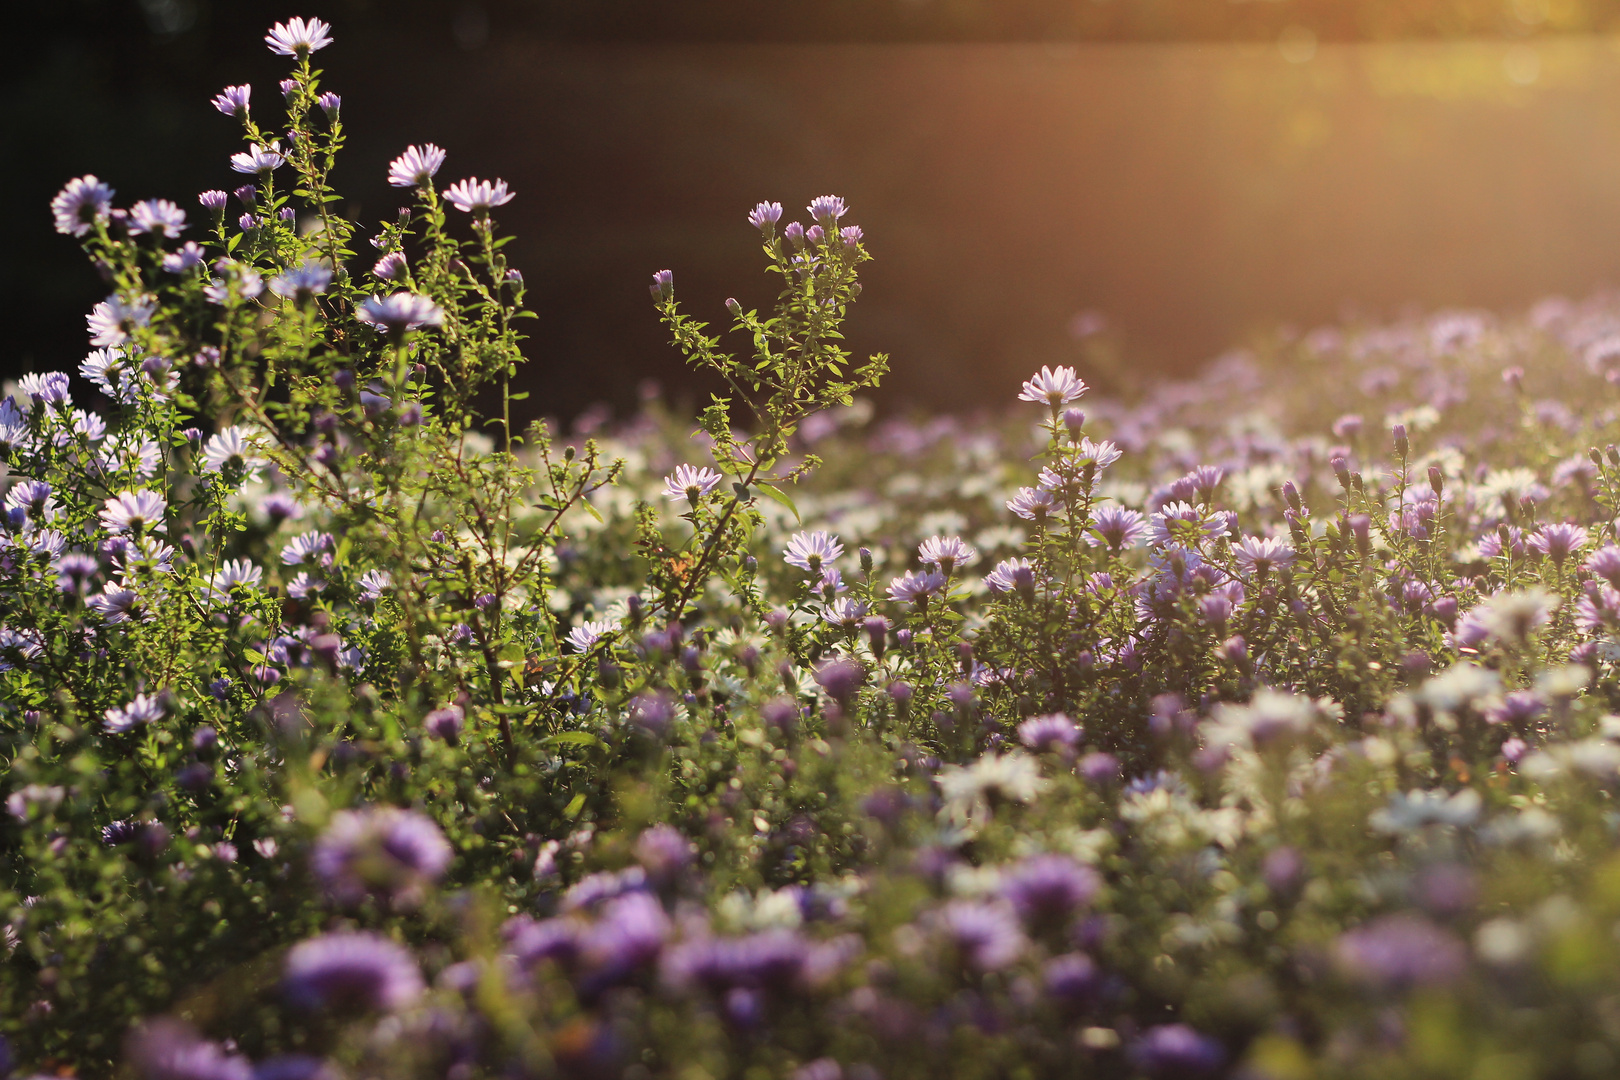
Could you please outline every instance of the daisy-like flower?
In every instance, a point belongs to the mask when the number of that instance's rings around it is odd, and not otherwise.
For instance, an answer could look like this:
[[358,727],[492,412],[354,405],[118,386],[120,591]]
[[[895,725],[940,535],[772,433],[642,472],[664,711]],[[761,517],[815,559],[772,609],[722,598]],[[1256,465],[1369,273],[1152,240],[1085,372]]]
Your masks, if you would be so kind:
[[426,326],[440,326],[443,321],[443,311],[427,297],[401,290],[387,297],[373,296],[362,302],[356,313],[358,318],[384,332],[396,334]]
[[920,561],[926,566],[936,568],[948,576],[956,569],[968,564],[977,558],[977,551],[960,538],[954,537],[935,536],[927,539],[919,545],[918,554]]
[[1263,578],[1273,569],[1289,565],[1296,556],[1295,549],[1286,541],[1279,538],[1263,538],[1247,535],[1234,547],[1233,553],[1240,565],[1247,571],[1258,578]]
[[142,489],[137,491],[125,492],[107,499],[100,514],[101,523],[111,534],[139,533],[148,529],[162,530],[167,501],[156,492]]
[[240,427],[232,425],[222,429],[208,440],[203,453],[203,471],[207,473],[219,473],[235,467],[243,470],[244,479],[251,481],[257,479],[259,462],[253,452],[255,445],[250,434]]
[[299,266],[286,269],[270,281],[269,287],[275,295],[290,299],[300,304],[306,303],[311,297],[324,291],[332,279],[332,271],[319,263],[308,262]]
[[468,213],[486,213],[494,207],[505,205],[514,198],[514,193],[510,192],[504,180],[482,181],[475,177],[460,181],[449,186],[444,193],[445,198],[458,210]]
[[318,594],[326,588],[326,582],[305,572],[300,572],[287,585],[287,592],[290,598],[302,600]]
[[1034,565],[1024,558],[1013,558],[999,562],[993,571],[985,577],[985,581],[992,593],[1001,594],[1012,592],[1028,592],[1033,589],[1035,581]]
[[1110,440],[1093,441],[1090,437],[1083,437],[1076,450],[1077,457],[1084,461],[1093,462],[1099,471],[1108,467],[1117,462],[1122,455],[1122,451]]
[[1025,487],[1020,489],[1013,498],[1006,503],[1007,508],[1016,515],[1031,521],[1042,522],[1058,508],[1059,500],[1053,492],[1044,488]]
[[578,652],[583,653],[588,651],[606,636],[618,630],[616,624],[610,620],[600,620],[598,621],[586,621],[571,630],[565,640]]
[[827,623],[851,631],[858,629],[869,609],[866,603],[845,597],[841,597],[829,603],[823,613],[823,618]]
[[66,548],[66,540],[62,533],[55,529],[42,529],[26,539],[26,545],[29,552],[35,555],[45,556],[49,560],[56,560]]
[[252,268],[240,263],[221,260],[215,267],[223,276],[213,278],[202,291],[210,301],[221,306],[226,305],[234,295],[244,301],[256,299],[263,292],[264,283],[260,274]]
[[1204,539],[1218,536],[1226,531],[1226,520],[1224,515],[1207,516],[1203,508],[1184,502],[1172,502],[1163,506],[1153,515],[1151,528],[1152,538],[1158,544],[1179,543],[1194,546]]
[[909,571],[899,577],[893,579],[886,590],[889,598],[898,602],[925,602],[928,596],[943,589],[946,584],[946,577],[937,571],[921,572]]
[[212,573],[208,586],[208,591],[211,596],[222,601],[229,599],[235,586],[256,587],[262,582],[263,572],[262,568],[245,559],[227,561],[220,570]]
[[388,183],[393,186],[403,188],[425,186],[444,164],[446,151],[430,143],[421,146],[413,145],[389,164]]
[[1087,543],[1092,546],[1106,546],[1116,552],[1137,544],[1147,532],[1146,519],[1140,512],[1113,504],[1109,504],[1097,509],[1093,517],[1091,528],[1086,537]]
[[67,402],[70,397],[70,380],[67,374],[62,372],[27,373],[18,380],[18,388],[22,402],[26,407],[33,404],[55,405]]
[[1585,566],[1590,572],[1615,586],[1620,588],[1620,546],[1609,544],[1595,552],[1587,559]]
[[316,560],[334,545],[332,535],[318,531],[312,531],[293,538],[282,550],[280,556],[282,564],[290,566]]
[[18,483],[7,492],[4,502],[6,509],[18,511],[23,517],[39,521],[53,520],[57,507],[52,497],[53,489],[49,482],[38,480],[26,480]]
[[92,175],[87,175],[70,181],[52,200],[50,206],[57,232],[77,237],[85,235],[97,221],[105,222],[109,216],[115,190]]
[[109,708],[105,713],[104,730],[110,733],[123,733],[132,730],[136,727],[156,721],[164,715],[164,707],[156,697],[145,694],[139,694],[130,702],[121,708]]
[[222,114],[239,118],[244,117],[248,112],[251,95],[251,85],[227,86],[210,101]]
[[790,537],[787,547],[783,551],[784,562],[810,574],[819,574],[825,565],[840,557],[844,550],[838,536],[819,530],[811,532],[799,532]]
[[127,222],[128,231],[132,235],[152,233],[168,238],[177,238],[186,225],[186,213],[171,201],[164,199],[149,199],[137,203],[131,208]]
[[1053,751],[1061,752],[1072,750],[1078,743],[1081,733],[1078,727],[1063,713],[1055,713],[1028,719],[1019,724],[1017,730],[1019,741],[1025,746],[1038,752]]
[[362,575],[358,581],[358,595],[361,600],[367,602],[374,602],[381,598],[382,594],[392,585],[391,576],[385,571],[378,569],[373,569]]
[[198,201],[201,206],[213,213],[218,214],[222,213],[227,204],[229,196],[223,190],[211,189],[199,193]]
[[782,218],[783,208],[779,202],[761,201],[748,215],[748,223],[757,229],[764,231],[771,229]]
[[404,277],[407,271],[407,263],[404,255],[399,252],[393,252],[384,256],[375,263],[372,272],[378,279],[386,281],[395,281]]
[[1582,549],[1587,545],[1589,537],[1586,529],[1578,525],[1562,523],[1553,523],[1545,526],[1527,540],[1530,547],[1553,561],[1560,568],[1571,554]]
[[814,220],[820,223],[827,229],[832,230],[839,220],[848,210],[842,197],[828,195],[813,198],[806,210]]
[[1595,634],[1609,630],[1620,624],[1620,592],[1613,587],[1605,584],[1584,593],[1576,602],[1575,619],[1577,626],[1586,633]]
[[103,592],[89,598],[86,602],[87,606],[111,624],[117,624],[128,620],[135,608],[139,599],[138,594],[133,590],[109,584]]
[[87,580],[99,571],[100,565],[94,557],[80,553],[72,553],[61,556],[54,565],[58,575],[58,589],[65,593],[82,593]]
[[86,318],[91,344],[97,346],[115,346],[123,344],[139,328],[148,325],[157,306],[145,297],[128,302],[116,296],[112,296],[98,304]]
[[1533,631],[1546,624],[1560,604],[1560,598],[1544,589],[1532,588],[1524,591],[1499,593],[1488,598],[1469,614],[1475,616],[1489,637],[1506,644],[1525,642]]
[[231,155],[231,170],[244,174],[267,174],[285,164],[286,158],[279,150],[279,141],[273,141],[267,145],[251,145],[249,150]]
[[169,273],[180,274],[200,265],[205,261],[205,253],[195,242],[189,241],[176,251],[165,255],[162,261],[162,268]]
[[272,53],[302,59],[332,43],[329,24],[319,19],[293,18],[284,23],[277,23],[264,38]]
[[1061,366],[1054,370],[1043,365],[1042,370],[1025,383],[1017,399],[1049,405],[1054,411],[1062,405],[1083,395],[1089,388],[1071,367]]
[[688,464],[677,465],[672,474],[664,478],[665,491],[666,497],[673,501],[684,499],[695,505],[699,498],[714,489],[722,480],[722,474],[706,467],[701,468]]

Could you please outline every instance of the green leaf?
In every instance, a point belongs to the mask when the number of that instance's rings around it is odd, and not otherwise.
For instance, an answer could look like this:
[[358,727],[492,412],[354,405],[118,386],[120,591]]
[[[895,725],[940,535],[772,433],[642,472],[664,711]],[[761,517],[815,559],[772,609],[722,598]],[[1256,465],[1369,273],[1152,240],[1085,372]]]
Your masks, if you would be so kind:
[[576,730],[560,733],[542,740],[542,745],[547,747],[560,746],[570,746],[591,747],[607,745],[600,739],[590,732]]
[[798,510],[791,498],[781,491],[767,484],[757,484],[755,490],[790,510],[794,516],[796,523],[802,524],[802,519]]
[[568,804],[563,813],[567,819],[572,820],[577,817],[584,807],[586,795],[582,792],[573,797]]

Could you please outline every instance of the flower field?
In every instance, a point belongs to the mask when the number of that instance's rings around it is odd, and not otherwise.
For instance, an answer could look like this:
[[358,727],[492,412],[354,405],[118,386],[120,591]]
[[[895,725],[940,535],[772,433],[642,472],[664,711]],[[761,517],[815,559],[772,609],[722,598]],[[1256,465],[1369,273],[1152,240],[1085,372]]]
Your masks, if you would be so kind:
[[1041,369],[979,419],[876,416],[866,399],[889,360],[852,358],[840,335],[869,242],[840,197],[739,211],[737,243],[755,243],[782,291],[763,313],[727,301],[724,327],[695,320],[666,269],[651,279],[651,305],[686,360],[728,388],[695,418],[650,399],[637,417],[578,435],[512,422],[531,321],[494,217],[517,193],[501,180],[447,179],[454,150],[412,145],[389,168],[404,209],[375,228],[348,219],[328,179],[344,140],[341,102],[313,64],[332,28],[295,18],[265,38],[291,71],[275,96],[229,86],[213,103],[245,140],[194,208],[160,198],[125,204],[93,175],[68,182],[50,209],[107,282],[81,362],[19,379],[0,406],[5,482],[0,595],[0,1075],[252,1080],[359,1077],[992,1078],[1606,1077],[1620,1058],[1620,303],[1550,300],[1515,318],[1458,312],[1281,337],[1130,402],[1099,399],[1072,368]]

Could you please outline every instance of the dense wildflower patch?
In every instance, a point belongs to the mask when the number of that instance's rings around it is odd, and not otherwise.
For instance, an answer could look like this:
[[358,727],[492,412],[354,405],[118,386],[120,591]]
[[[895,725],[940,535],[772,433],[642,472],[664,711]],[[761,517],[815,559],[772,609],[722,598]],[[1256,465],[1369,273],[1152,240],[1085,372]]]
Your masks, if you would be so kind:
[[409,204],[358,252],[327,178],[344,139],[340,103],[310,63],[332,28],[295,18],[265,38],[294,63],[272,128],[239,85],[213,103],[244,128],[243,187],[201,193],[199,217],[162,198],[123,207],[95,176],[70,181],[50,209],[109,281],[78,370],[25,376],[0,404],[5,480],[0,562],[1,1020],[9,1069],[152,1078],[399,1076],[847,1077],[1002,1076],[1603,1076],[1620,1050],[1620,682],[1619,308],[1551,300],[1513,321],[1469,313],[1325,330],[1223,358],[1195,381],[1161,385],[1140,402],[1098,400],[1071,367],[1043,368],[981,419],[875,419],[863,398],[887,362],[853,360],[839,332],[868,250],[842,198],[816,197],[798,222],[767,201],[745,216],[782,291],[767,313],[726,301],[726,332],[713,336],[677,302],[673,272],[654,274],[649,293],[678,350],[729,387],[693,422],[658,405],[589,437],[511,423],[525,296],[492,215],[517,194],[499,179],[437,185],[450,153],[411,145],[387,171]]

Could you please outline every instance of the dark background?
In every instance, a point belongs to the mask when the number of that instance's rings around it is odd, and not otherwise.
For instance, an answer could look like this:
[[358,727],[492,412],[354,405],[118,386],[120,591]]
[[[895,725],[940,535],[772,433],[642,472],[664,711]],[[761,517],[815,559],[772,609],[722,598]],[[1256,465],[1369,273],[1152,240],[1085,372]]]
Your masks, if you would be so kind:
[[74,369],[85,348],[83,314],[103,292],[72,242],[51,232],[47,202],[67,178],[92,171],[118,188],[120,203],[170,196],[194,214],[196,191],[233,185],[226,163],[240,136],[207,102],[223,84],[252,81],[258,117],[273,118],[285,65],[259,41],[272,21],[312,13],[333,22],[336,44],[318,57],[343,101],[351,146],[336,178],[362,224],[392,216],[398,195],[382,183],[387,161],[411,142],[436,141],[451,152],[440,180],[501,175],[519,194],[501,215],[536,309],[528,372],[537,411],[568,416],[599,399],[626,409],[648,376],[688,397],[697,390],[666,345],[644,288],[652,271],[669,266],[690,309],[719,322],[727,294],[757,305],[770,295],[746,212],[760,198],[781,199],[792,217],[816,194],[844,194],[876,257],[850,329],[855,349],[890,351],[895,372],[879,399],[884,406],[968,409],[1005,398],[1040,363],[1080,363],[1094,381],[1128,388],[1146,373],[1183,371],[1258,333],[1413,305],[1518,306],[1550,292],[1581,294],[1620,278],[1620,55],[1620,2],[1227,2],[1223,0],[769,0],[453,3],[326,0],[303,6],[210,0],[70,0],[35,12],[35,27],[15,33],[0,89],[0,291],[8,316],[0,370]]

